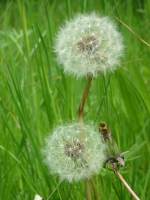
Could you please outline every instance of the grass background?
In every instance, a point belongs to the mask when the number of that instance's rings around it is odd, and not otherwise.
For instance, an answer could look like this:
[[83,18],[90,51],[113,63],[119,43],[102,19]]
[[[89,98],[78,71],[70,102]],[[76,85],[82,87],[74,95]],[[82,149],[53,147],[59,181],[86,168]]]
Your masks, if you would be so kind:
[[[57,125],[66,122],[75,121],[77,117],[76,114],[85,80],[83,79],[76,80],[74,77],[65,75],[62,69],[57,65],[53,51],[53,45],[55,34],[62,23],[77,13],[86,12],[96,12],[103,15],[108,15],[114,19],[123,35],[125,46],[125,54],[120,68],[113,74],[101,75],[93,81],[89,97],[85,109],[85,121],[88,122],[94,121],[97,126],[102,119],[107,122],[112,131],[113,136],[122,152],[129,151],[125,154],[126,166],[120,171],[132,187],[138,193],[142,200],[150,198],[149,186],[150,184],[150,135],[150,49],[139,41],[134,35],[115,19],[116,16],[126,23],[145,40],[150,42],[150,1],[148,0],[78,0],[74,1],[68,0],[24,0],[12,1],[1,0],[0,3],[0,199],[7,200],[32,200],[35,194],[38,193],[46,199],[65,200],[84,200],[84,182],[68,184],[67,182],[60,183],[59,178],[49,174],[48,170],[42,162],[41,149],[44,143],[45,136]],[[117,199],[125,200],[130,199],[129,195],[117,179],[112,172],[107,172],[104,170],[101,174],[93,178],[98,195],[100,200]]]

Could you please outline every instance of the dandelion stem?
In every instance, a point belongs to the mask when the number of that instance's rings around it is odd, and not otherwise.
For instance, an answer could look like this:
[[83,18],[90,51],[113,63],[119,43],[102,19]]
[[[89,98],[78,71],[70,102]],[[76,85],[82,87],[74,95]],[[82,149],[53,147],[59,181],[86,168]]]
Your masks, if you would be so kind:
[[131,188],[127,182],[124,178],[119,172],[118,170],[113,169],[113,170],[115,174],[120,180],[122,183],[126,188],[131,195],[132,195],[133,199],[137,200],[141,200],[140,199],[136,194]]
[[[90,88],[92,80],[92,76],[89,75],[87,78],[87,81],[84,89],[83,92],[80,102],[80,104],[78,110],[78,120],[80,121],[84,120],[83,119],[84,106],[89,93]],[[85,186],[86,196],[86,200],[91,200],[91,196],[90,191],[91,193],[90,189],[91,190],[88,178],[86,181],[85,179]]]
[[86,200],[91,200],[91,192],[90,183],[88,179],[85,180],[86,196]]
[[87,82],[84,89],[81,99],[80,104],[78,110],[78,117],[79,121],[82,121],[83,119],[84,106],[89,93],[90,88],[92,80],[92,76],[89,75],[87,78]]

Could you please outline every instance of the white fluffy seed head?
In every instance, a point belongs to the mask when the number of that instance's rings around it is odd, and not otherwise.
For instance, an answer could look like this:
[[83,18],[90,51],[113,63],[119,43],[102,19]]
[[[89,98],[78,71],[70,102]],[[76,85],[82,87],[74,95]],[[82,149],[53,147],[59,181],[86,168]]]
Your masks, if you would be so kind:
[[87,125],[79,123],[73,123],[66,125],[57,127],[52,134],[47,137],[45,146],[44,151],[44,158],[46,164],[51,172],[58,175],[62,180],[66,179],[71,182],[72,181],[77,181],[81,179],[89,178],[92,174],[98,173],[103,164],[105,157],[105,144],[103,144],[100,134],[90,125]]
[[62,27],[58,33],[55,45],[55,50],[57,55],[58,61],[63,67],[65,72],[67,73],[76,75],[78,77],[84,76],[88,74],[95,76],[99,73],[109,70],[113,71],[119,65],[122,54],[123,48],[123,43],[121,34],[118,32],[116,27],[112,21],[107,17],[100,17],[93,13],[89,15],[78,15],[68,22]]

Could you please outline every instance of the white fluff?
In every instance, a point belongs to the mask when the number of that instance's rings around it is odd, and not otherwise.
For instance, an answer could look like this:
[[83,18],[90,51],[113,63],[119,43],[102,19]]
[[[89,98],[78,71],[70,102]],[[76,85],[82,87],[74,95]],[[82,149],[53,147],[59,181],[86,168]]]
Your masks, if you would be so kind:
[[47,137],[45,146],[44,151],[45,162],[52,173],[59,175],[62,180],[66,179],[71,182],[75,180],[76,181],[82,179],[88,178],[92,175],[99,172],[101,168],[105,158],[105,154],[104,152],[105,148],[105,144],[103,144],[100,133],[95,130],[92,125],[87,125],[79,123],[74,123],[66,125],[57,127],[52,134]]
[[36,194],[34,198],[34,200],[42,200],[42,197],[40,195]]
[[60,30],[57,35],[57,38],[55,44],[55,51],[57,55],[58,62],[63,66],[65,72],[67,73],[76,75],[77,77],[81,77],[90,74],[96,76],[100,72],[104,72],[108,70],[114,71],[119,64],[121,56],[122,56],[123,46],[122,36],[121,35],[112,21],[107,17],[101,17],[97,15],[93,13],[89,15],[79,15],[75,17],[71,20],[67,22]]

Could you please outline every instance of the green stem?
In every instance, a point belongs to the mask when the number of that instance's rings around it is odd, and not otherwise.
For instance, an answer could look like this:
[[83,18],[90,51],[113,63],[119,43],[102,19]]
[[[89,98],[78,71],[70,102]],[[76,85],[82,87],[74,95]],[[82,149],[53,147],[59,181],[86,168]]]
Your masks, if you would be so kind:
[[93,180],[91,179],[90,181],[92,189],[94,194],[94,198],[95,200],[99,200],[99,199],[95,185]]

